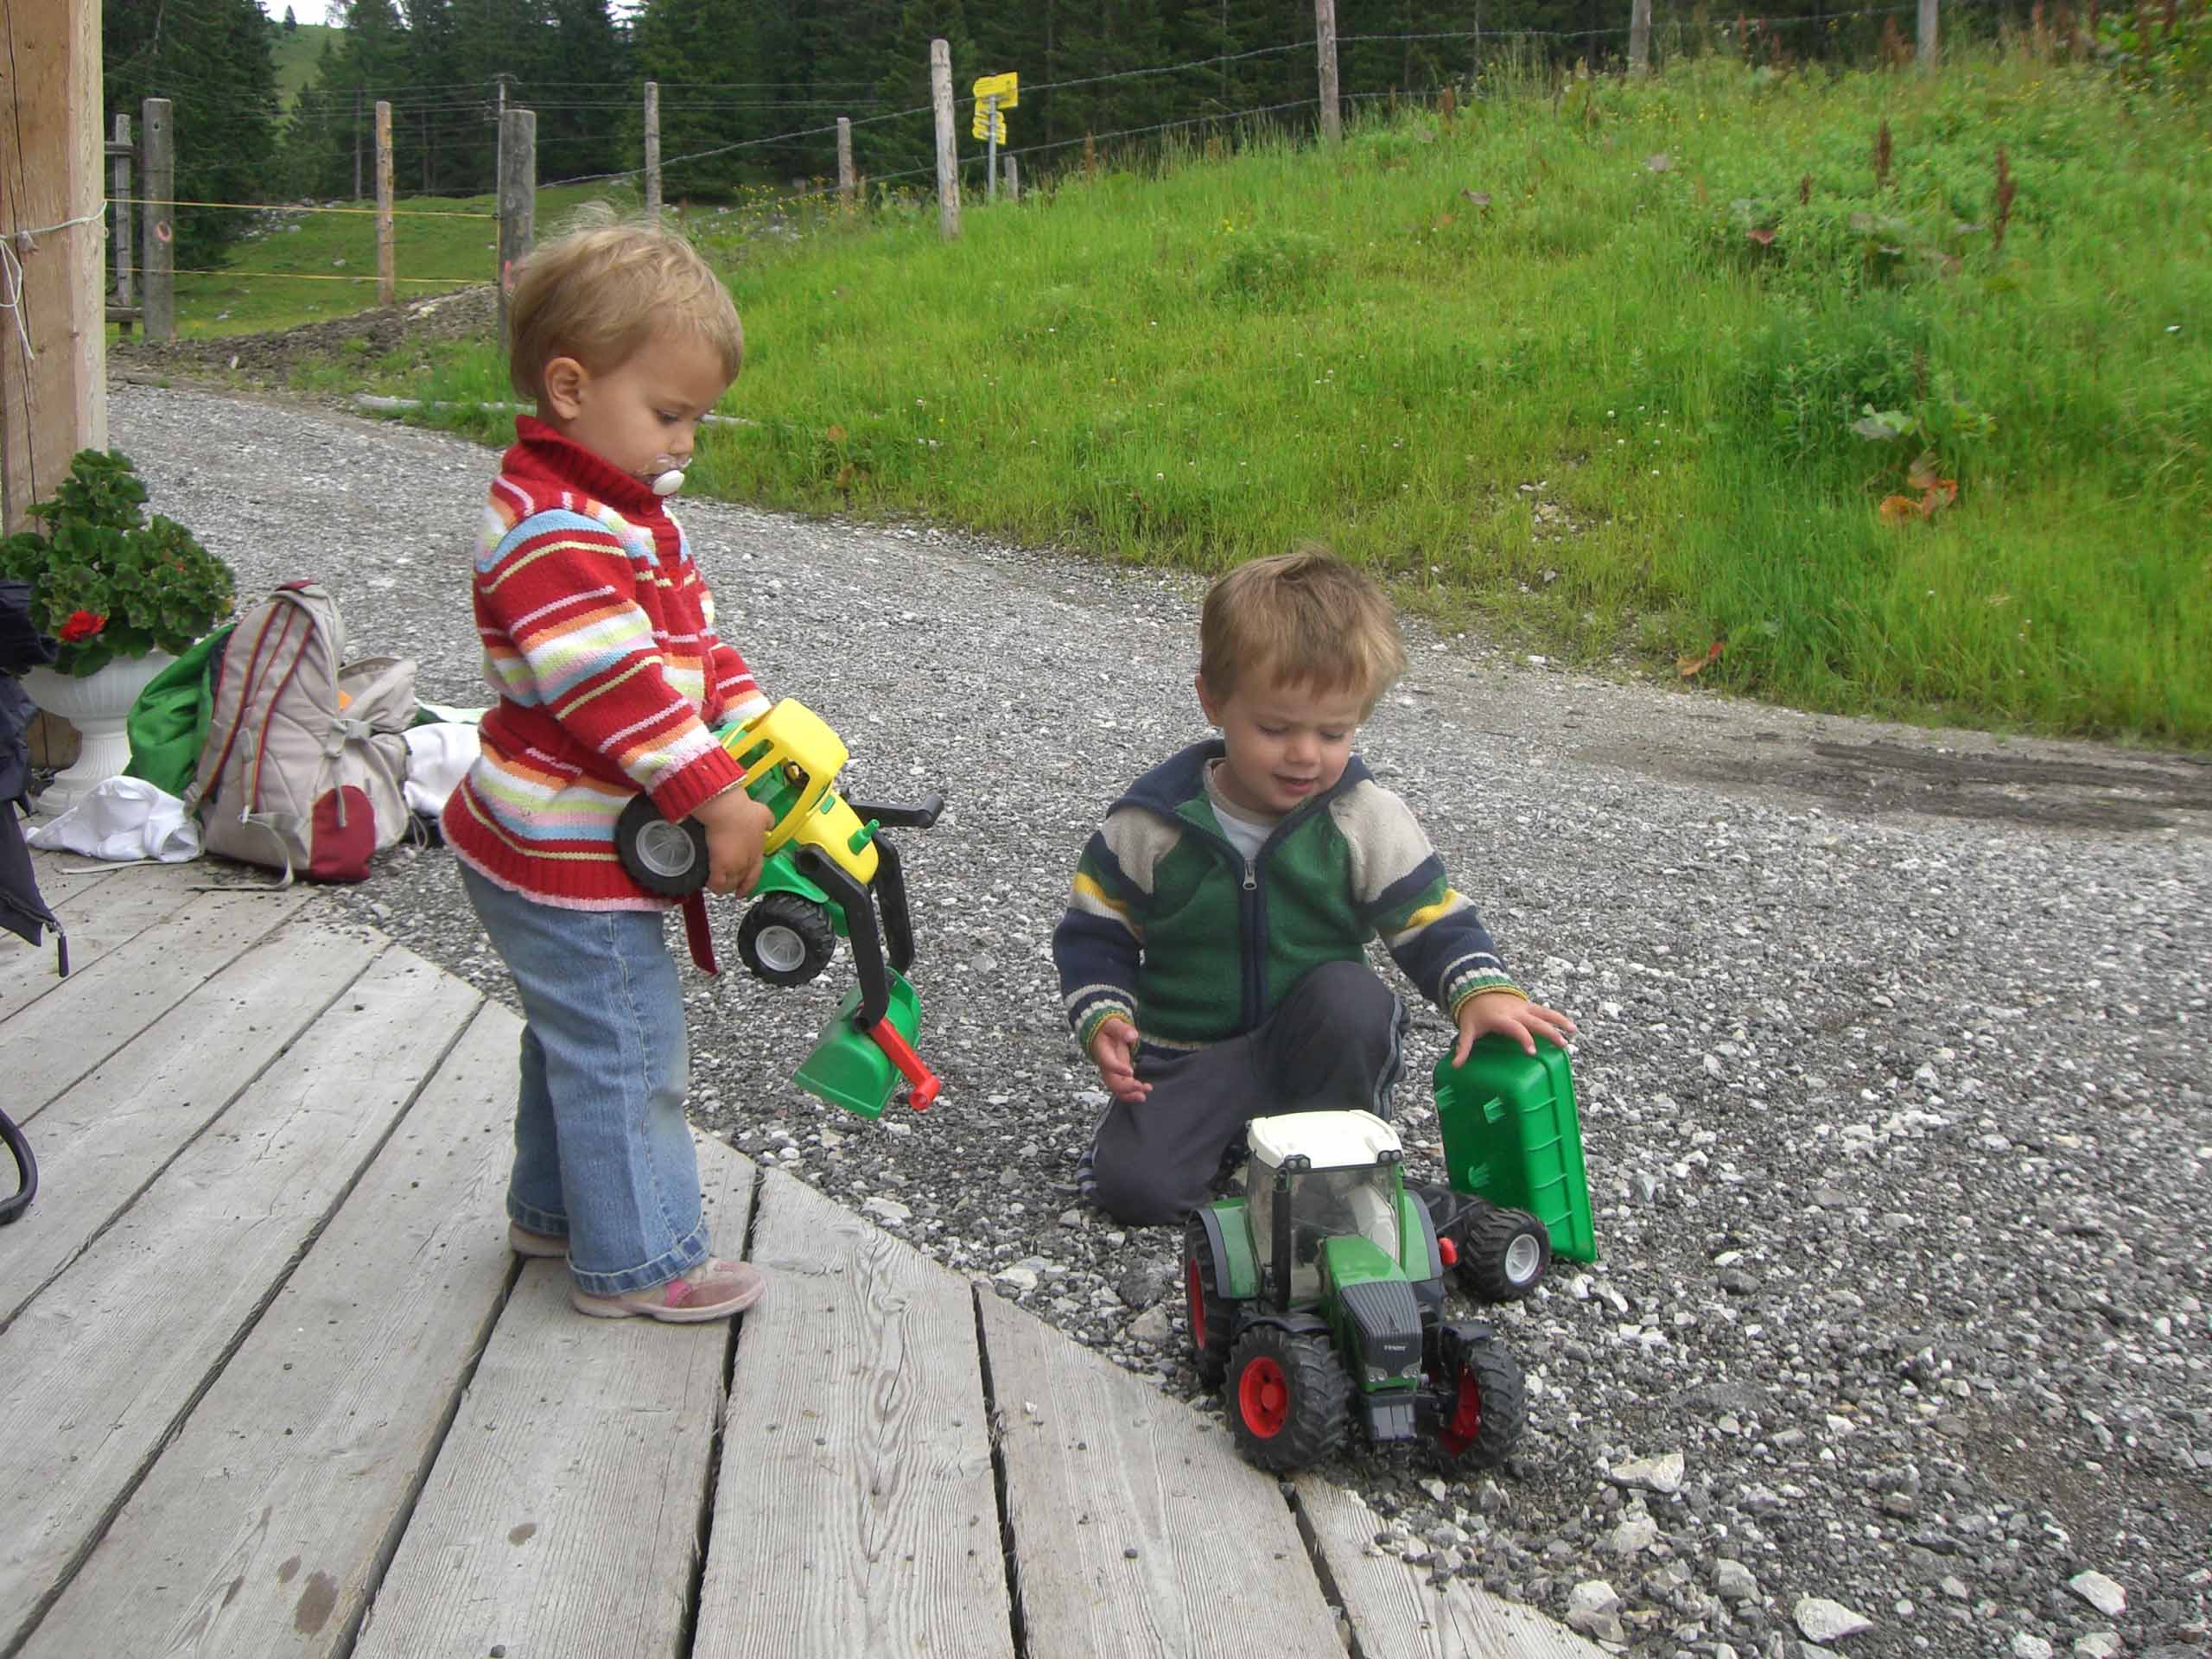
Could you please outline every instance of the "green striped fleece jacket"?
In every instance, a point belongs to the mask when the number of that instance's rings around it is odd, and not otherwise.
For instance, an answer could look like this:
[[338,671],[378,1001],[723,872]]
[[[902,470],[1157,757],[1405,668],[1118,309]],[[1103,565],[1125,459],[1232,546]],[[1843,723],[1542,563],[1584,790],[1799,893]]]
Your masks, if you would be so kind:
[[1378,934],[1408,980],[1449,1014],[1478,992],[1516,988],[1471,903],[1451,887],[1443,865],[1405,803],[1376,783],[1356,754],[1335,787],[1282,819],[1249,866],[1223,833],[1205,792],[1206,768],[1224,753],[1217,739],[1190,747],[1140,778],[1114,805],[1080,855],[1071,902],[1055,931],[1053,947],[1068,1020],[1085,1051],[1100,1024],[1115,1014],[1131,1020],[1148,1047],[1172,1053],[1219,1042],[1256,1028],[1303,975],[1327,961],[1358,959]]

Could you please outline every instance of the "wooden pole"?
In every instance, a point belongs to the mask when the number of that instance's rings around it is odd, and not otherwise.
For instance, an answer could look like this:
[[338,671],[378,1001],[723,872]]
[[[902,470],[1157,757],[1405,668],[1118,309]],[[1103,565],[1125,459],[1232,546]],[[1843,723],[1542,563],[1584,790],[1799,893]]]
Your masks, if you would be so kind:
[[1631,73],[1643,73],[1649,69],[1651,16],[1650,0],[1633,0],[1629,47],[1630,66]]
[[645,209],[646,219],[658,226],[663,208],[663,191],[659,117],[659,90],[657,81],[645,83],[644,128]]
[[839,197],[842,211],[849,214],[855,207],[855,184],[850,118],[841,117],[837,118],[836,161]]
[[1003,162],[1008,194],[1011,200],[1017,202],[1020,199],[1020,180],[1018,157],[1009,152],[1004,158]]
[[364,89],[357,85],[354,115],[353,173],[353,189],[352,200],[358,202],[364,195],[362,126]]
[[175,334],[174,218],[175,182],[173,130],[170,99],[146,99],[142,105],[139,152],[142,163],[142,321],[143,337],[149,341],[173,341]]
[[1932,70],[1938,67],[1940,54],[1938,34],[1938,0],[1918,0],[1917,54],[1919,65],[1923,69]]
[[396,276],[394,262],[391,105],[387,100],[378,100],[374,111],[376,216],[375,220],[378,305],[391,308],[396,302]]
[[64,4],[15,13],[9,92],[15,118],[0,125],[0,233],[6,233],[10,257],[0,261],[0,299],[16,308],[0,315],[0,528],[12,531],[25,525],[29,507],[54,492],[79,448],[106,448],[103,275],[103,161],[100,0],[66,0]]
[[[113,259],[116,273],[114,296],[118,307],[130,308],[133,290],[131,199],[133,186],[131,155],[116,154],[112,159],[110,195],[113,210]],[[118,113],[113,118],[113,139],[116,145],[130,145],[130,119],[127,114]],[[120,325],[127,335],[131,324],[125,319]]]
[[1341,140],[1342,123],[1339,93],[1338,52],[1334,0],[1314,0],[1319,60],[1319,87],[1322,131],[1325,139],[1332,143]]
[[957,239],[960,232],[960,196],[955,137],[954,105],[949,42],[937,38],[931,43],[931,73],[936,138],[936,172],[939,200],[940,233],[944,239]]
[[535,178],[535,111],[510,108],[502,118],[499,150],[499,322],[503,341],[505,336],[508,296],[512,289],[518,264],[529,251],[534,239]]

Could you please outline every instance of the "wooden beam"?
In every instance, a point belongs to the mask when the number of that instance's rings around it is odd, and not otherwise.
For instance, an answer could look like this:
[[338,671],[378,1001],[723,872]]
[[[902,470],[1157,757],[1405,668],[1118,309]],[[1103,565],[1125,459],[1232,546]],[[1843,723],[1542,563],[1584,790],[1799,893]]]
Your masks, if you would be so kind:
[[175,340],[175,156],[171,100],[149,98],[142,103],[141,140],[143,232],[140,241],[144,339],[153,342]]
[[0,232],[8,245],[0,273],[0,531],[21,528],[33,503],[51,494],[79,449],[106,448],[102,211],[105,139],[101,130],[101,14],[99,0],[14,8],[8,91],[16,119],[0,123]]

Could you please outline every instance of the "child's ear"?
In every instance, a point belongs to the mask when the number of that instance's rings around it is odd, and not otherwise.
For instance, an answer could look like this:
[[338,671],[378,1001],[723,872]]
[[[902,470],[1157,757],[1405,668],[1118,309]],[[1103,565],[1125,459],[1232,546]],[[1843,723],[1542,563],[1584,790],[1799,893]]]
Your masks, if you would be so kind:
[[1208,723],[1216,726],[1220,724],[1219,710],[1220,705],[1210,692],[1204,674],[1194,676],[1194,690]]
[[588,378],[588,371],[577,359],[563,355],[549,361],[542,375],[545,404],[560,420],[573,420],[582,410],[582,395]]

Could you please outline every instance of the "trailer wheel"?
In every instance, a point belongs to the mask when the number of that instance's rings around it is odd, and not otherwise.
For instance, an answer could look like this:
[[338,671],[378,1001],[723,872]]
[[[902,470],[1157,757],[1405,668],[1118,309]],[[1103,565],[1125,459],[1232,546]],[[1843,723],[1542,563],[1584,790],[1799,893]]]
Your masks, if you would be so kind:
[[1466,1464],[1489,1468],[1503,1461],[1526,1427],[1526,1393],[1521,1368],[1502,1344],[1489,1338],[1471,1336],[1460,1327],[1450,1326],[1440,1332],[1438,1344],[1440,1366],[1429,1377],[1435,1413],[1433,1445],[1440,1462],[1448,1466]]
[[1255,1325],[1236,1341],[1229,1369],[1228,1408],[1234,1440],[1247,1459],[1272,1471],[1287,1471],[1306,1466],[1332,1454],[1341,1446],[1348,1423],[1351,1380],[1324,1336],[1295,1334],[1272,1325]]
[[776,893],[760,899],[750,907],[739,931],[740,958],[750,971],[768,983],[788,988],[810,982],[824,970],[835,951],[835,929],[823,906],[790,893]]
[[669,822],[646,795],[639,794],[629,803],[618,821],[615,845],[618,855],[631,878],[647,891],[670,897],[683,897],[705,887],[709,874],[704,828],[693,819]]
[[1536,1288],[1551,1260],[1551,1242],[1545,1224],[1527,1211],[1482,1205],[1465,1221],[1459,1236],[1457,1270],[1463,1286],[1478,1300],[1496,1304],[1525,1299]]
[[1194,1366],[1203,1384],[1210,1389],[1219,1388],[1226,1375],[1231,1350],[1234,1302],[1220,1294],[1210,1241],[1203,1220],[1195,1214],[1186,1220],[1185,1241],[1185,1284]]

